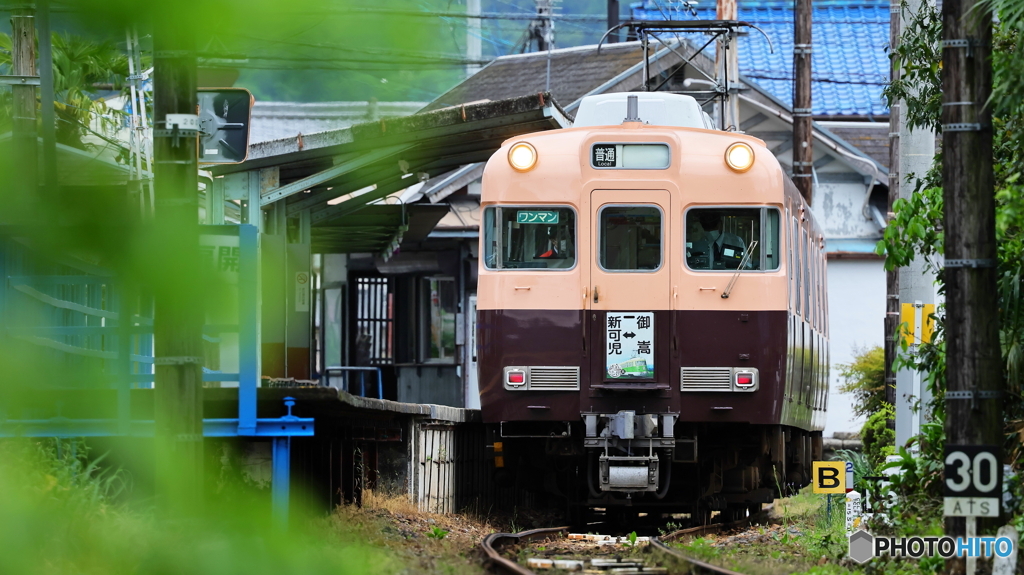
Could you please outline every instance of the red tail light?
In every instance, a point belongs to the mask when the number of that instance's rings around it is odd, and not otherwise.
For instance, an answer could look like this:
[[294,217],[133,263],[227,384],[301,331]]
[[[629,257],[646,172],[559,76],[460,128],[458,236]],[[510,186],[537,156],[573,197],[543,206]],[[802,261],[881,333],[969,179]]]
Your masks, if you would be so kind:
[[525,373],[521,371],[509,371],[507,374],[507,383],[514,385],[520,385],[525,383]]
[[736,385],[739,387],[750,387],[754,385],[754,378],[753,374],[749,373],[736,373]]

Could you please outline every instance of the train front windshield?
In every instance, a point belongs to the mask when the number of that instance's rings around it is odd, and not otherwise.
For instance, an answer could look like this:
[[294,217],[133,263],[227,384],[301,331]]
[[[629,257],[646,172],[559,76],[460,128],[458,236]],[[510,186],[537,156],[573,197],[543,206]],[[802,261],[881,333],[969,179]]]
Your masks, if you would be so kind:
[[779,267],[779,211],[773,208],[693,208],[686,213],[686,236],[685,241],[686,263],[691,270],[773,270]]
[[517,207],[504,206],[487,208],[484,213],[484,228],[485,264],[488,269],[571,269],[576,263],[575,237],[575,214],[574,209],[562,207],[536,206]]

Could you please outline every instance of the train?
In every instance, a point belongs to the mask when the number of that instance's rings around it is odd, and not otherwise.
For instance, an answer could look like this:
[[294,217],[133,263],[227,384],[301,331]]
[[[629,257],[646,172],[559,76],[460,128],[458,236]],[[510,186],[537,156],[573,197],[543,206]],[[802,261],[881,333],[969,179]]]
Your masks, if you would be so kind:
[[820,459],[828,395],[828,311],[824,236],[805,200],[764,142],[744,133],[719,130],[694,98],[679,93],[629,92],[584,97],[571,128],[530,134],[508,140],[487,162],[480,187],[482,212],[477,293],[477,346],[481,407],[497,482],[576,511],[600,508],[628,513],[687,513],[708,520],[714,512],[736,519],[810,483],[812,461]]

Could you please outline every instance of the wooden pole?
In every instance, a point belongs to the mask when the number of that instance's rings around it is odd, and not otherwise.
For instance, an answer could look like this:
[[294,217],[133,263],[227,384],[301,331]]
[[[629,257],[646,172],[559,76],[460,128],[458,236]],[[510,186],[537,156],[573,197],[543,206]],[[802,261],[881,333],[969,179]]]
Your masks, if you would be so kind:
[[[895,406],[897,401],[896,396],[896,375],[893,367],[897,351],[894,335],[900,321],[900,293],[899,268],[886,271],[886,314],[883,321],[884,336],[883,340],[884,362],[884,390],[886,403]],[[887,223],[893,220],[893,204],[899,197],[901,181],[900,166],[900,133],[901,101],[890,106],[889,139],[889,187],[887,201]],[[900,42],[901,22],[899,15],[901,8],[901,0],[891,0],[890,13],[890,46],[898,46]],[[890,76],[892,81],[898,80],[900,74],[896,59],[891,59]],[[890,429],[895,429],[895,419],[889,418],[886,423]]]
[[[942,73],[943,183],[944,199],[947,366],[946,423],[947,445],[1002,445],[1002,419],[1000,393],[1003,388],[998,319],[994,184],[992,149],[991,108],[987,106],[992,86],[991,46],[992,16],[990,5],[978,0],[945,0],[942,5],[943,32]],[[966,535],[966,519],[946,517],[945,534],[955,537]],[[947,573],[964,574],[965,561],[961,558],[946,559]]]
[[167,8],[158,10],[154,35],[154,170],[155,218],[153,223],[154,239],[151,257],[155,310],[154,326],[156,366],[155,409],[158,467],[158,492],[164,514],[186,518],[201,512],[203,447],[202,440],[202,328],[204,313],[200,289],[197,160],[196,121],[189,133],[183,126],[174,131],[169,120],[178,115],[193,116],[197,114],[196,59],[190,21],[169,2]]
[[39,39],[40,113],[43,150],[42,156],[41,183],[46,189],[46,198],[55,198],[57,182],[56,131],[54,103],[55,99],[52,50],[52,37],[50,29],[50,13],[49,0],[37,0],[37,24]]
[[[25,210],[19,215],[35,218],[40,214],[33,213],[36,202],[38,169],[36,121],[36,89],[34,84],[12,85],[12,120],[13,166],[18,174],[16,200],[18,211]],[[11,75],[33,77],[37,76],[36,63],[36,49],[34,12],[30,7],[21,6],[12,10],[11,21],[12,58]]]
[[795,78],[793,112],[793,179],[796,186],[808,204],[812,204],[813,186],[812,172],[813,156],[813,142],[811,120],[812,115],[811,78],[812,12],[811,0],[797,0],[794,21],[794,62]]

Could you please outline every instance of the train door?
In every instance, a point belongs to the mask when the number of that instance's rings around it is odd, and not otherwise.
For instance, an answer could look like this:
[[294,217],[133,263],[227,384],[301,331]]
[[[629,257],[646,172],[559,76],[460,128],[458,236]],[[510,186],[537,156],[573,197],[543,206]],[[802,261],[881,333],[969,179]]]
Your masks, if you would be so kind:
[[481,409],[479,392],[476,335],[477,313],[477,295],[470,295],[468,299],[466,318],[467,325],[466,336],[467,343],[466,350],[466,371],[464,379],[465,383],[465,407],[469,409]]
[[668,357],[670,346],[670,219],[671,209],[669,192],[662,190],[594,190],[591,196],[592,243],[594,252],[591,259],[589,303],[593,346],[591,388],[613,389],[622,385],[665,386],[670,380]]

